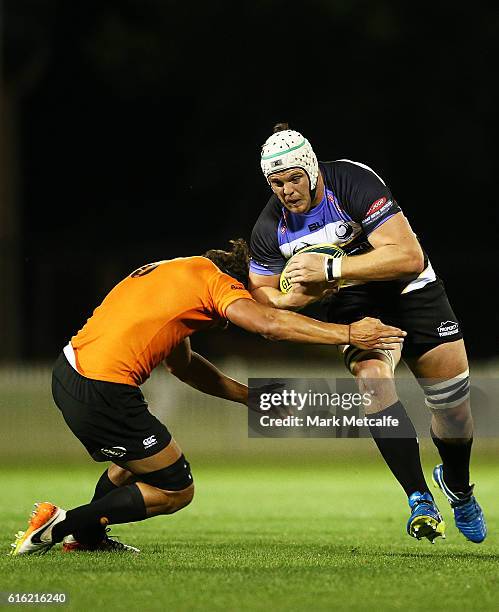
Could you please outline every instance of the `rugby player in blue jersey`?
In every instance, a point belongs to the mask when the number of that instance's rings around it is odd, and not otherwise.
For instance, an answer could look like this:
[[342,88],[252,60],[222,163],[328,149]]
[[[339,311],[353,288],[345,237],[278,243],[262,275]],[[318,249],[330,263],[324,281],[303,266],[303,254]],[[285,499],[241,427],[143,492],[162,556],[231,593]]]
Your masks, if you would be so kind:
[[[482,511],[475,498],[469,480],[469,465],[473,434],[473,425],[469,401],[469,373],[466,351],[458,321],[448,301],[443,284],[434,271],[407,219],[382,178],[366,165],[345,159],[319,163],[309,141],[285,124],[278,124],[262,148],[261,167],[273,193],[254,226],[251,243],[250,288],[254,299],[277,308],[297,310],[318,299],[326,283],[342,285],[329,301],[328,321],[348,324],[362,316],[375,317],[408,331],[402,351],[364,350],[348,345],[341,347],[346,366],[356,378],[361,391],[373,391],[375,400],[368,411],[398,419],[400,424],[397,437],[385,427],[370,427],[372,436],[388,466],[407,494],[410,511],[406,532],[418,539],[425,537],[432,542],[444,533],[445,525],[423,475],[416,432],[396,392],[394,381],[395,367],[402,357],[422,385],[426,404],[432,413],[431,436],[443,462],[433,470],[433,479],[451,504],[457,528],[472,542],[482,542],[486,536],[486,527]],[[288,259],[308,245],[332,243],[342,248],[346,256],[335,259],[316,253],[300,253],[288,264],[286,276],[293,284],[293,290],[286,294],[279,292],[279,279]]]

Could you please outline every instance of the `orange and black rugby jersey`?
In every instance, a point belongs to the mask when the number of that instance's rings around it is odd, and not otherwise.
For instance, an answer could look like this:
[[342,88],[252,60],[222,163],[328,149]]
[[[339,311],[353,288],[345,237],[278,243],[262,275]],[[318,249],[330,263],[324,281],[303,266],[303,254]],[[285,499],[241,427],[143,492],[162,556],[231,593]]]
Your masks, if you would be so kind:
[[188,257],[151,263],[140,268],[115,286],[93,313],[84,326],[71,340],[78,372],[88,378],[137,386],[143,383],[158,364],[165,359],[176,345],[195,332],[207,328],[221,318],[226,318],[226,310],[231,303],[240,298],[253,299],[241,283],[224,273],[208,259],[203,257]]

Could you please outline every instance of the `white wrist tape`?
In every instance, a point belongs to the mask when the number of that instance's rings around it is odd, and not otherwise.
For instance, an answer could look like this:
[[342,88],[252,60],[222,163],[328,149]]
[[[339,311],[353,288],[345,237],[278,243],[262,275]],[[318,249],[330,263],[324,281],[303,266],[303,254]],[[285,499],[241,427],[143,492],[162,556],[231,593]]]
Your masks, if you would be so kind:
[[341,278],[342,268],[342,257],[337,257],[333,259],[332,266],[333,279],[339,279]]

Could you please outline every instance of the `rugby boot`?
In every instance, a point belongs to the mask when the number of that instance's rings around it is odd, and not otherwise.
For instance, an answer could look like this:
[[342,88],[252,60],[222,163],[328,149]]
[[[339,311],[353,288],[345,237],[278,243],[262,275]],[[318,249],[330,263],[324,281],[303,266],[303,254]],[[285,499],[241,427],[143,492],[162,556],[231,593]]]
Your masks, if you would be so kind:
[[471,486],[467,492],[453,492],[446,484],[443,477],[443,464],[438,464],[433,471],[433,481],[436,487],[438,487],[447,498],[453,511],[456,526],[461,533],[469,540],[475,543],[479,543],[483,542],[487,534],[487,528],[483,512],[473,493],[474,484]]
[[440,536],[445,537],[445,524],[432,497],[429,493],[423,493],[416,491],[408,497],[408,502],[411,509],[411,515],[407,523],[407,533],[411,536],[419,540],[426,537],[433,545],[435,539]]
[[37,554],[45,553],[56,543],[52,541],[52,530],[55,525],[65,519],[66,511],[49,502],[44,502],[40,503],[36,503],[28,524],[26,531],[19,531],[16,535],[16,540],[11,546],[10,555]]
[[123,543],[113,538],[113,536],[108,536],[107,532],[103,539],[99,542],[93,545],[86,545],[79,542],[71,535],[64,538],[62,548],[63,552],[123,552],[136,554],[140,553],[140,549]]

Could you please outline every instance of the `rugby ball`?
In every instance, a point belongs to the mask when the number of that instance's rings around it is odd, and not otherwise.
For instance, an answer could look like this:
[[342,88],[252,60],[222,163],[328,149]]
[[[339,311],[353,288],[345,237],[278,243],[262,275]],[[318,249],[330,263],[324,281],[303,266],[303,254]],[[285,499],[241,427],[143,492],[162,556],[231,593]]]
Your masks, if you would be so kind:
[[323,243],[319,244],[307,246],[295,253],[287,262],[285,267],[281,273],[280,278],[280,289],[282,293],[288,293],[292,287],[292,283],[285,277],[286,269],[293,260],[296,255],[304,253],[316,253],[323,254],[335,258],[344,256],[345,252],[339,247],[331,243]]

